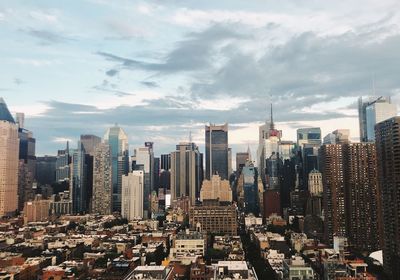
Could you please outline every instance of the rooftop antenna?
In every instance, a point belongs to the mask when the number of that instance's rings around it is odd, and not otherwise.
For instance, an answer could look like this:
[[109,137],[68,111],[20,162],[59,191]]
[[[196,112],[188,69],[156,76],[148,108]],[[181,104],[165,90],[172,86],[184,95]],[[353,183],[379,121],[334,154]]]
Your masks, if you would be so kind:
[[272,95],[270,95],[270,129],[272,130],[274,129],[273,114],[273,108],[272,99]]

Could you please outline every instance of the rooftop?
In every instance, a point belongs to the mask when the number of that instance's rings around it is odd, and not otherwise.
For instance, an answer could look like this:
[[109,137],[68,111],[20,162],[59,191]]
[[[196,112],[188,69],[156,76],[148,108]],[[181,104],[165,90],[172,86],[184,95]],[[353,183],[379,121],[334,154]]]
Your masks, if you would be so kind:
[[1,96],[0,98],[0,120],[5,121],[12,123],[16,123],[15,122],[4,100]]

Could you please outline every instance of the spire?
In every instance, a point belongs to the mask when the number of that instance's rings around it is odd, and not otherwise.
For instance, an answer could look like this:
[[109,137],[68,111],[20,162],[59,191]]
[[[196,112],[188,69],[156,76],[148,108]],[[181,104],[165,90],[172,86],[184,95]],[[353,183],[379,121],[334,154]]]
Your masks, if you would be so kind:
[[10,112],[3,98],[1,96],[0,98],[0,120],[5,121],[12,123],[15,123],[14,119],[10,113]]
[[248,143],[247,155],[248,153],[248,160],[251,161],[252,161],[251,151]]
[[270,129],[272,130],[276,129],[274,128],[273,115],[273,107],[272,102],[271,100],[270,109]]
[[190,129],[189,136],[189,143],[192,143],[192,133]]

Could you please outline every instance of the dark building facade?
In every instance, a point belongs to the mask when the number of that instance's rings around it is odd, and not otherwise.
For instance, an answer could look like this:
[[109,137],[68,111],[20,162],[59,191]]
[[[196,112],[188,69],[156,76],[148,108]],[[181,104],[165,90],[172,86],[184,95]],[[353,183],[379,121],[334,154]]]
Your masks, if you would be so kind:
[[218,174],[222,179],[229,180],[229,170],[228,140],[228,125],[227,123],[223,125],[215,125],[205,126],[205,131],[206,171],[206,179],[210,180],[211,175]]
[[379,223],[380,225],[378,202],[377,175],[377,170],[376,151],[374,143],[353,143],[344,145],[344,170],[346,217],[348,237],[351,245],[360,250],[371,252],[380,249],[380,244]]
[[383,253],[384,269],[391,279],[400,279],[400,202],[400,117],[395,117],[379,123],[375,126],[375,130],[378,170],[378,191],[381,196],[383,219]]
[[171,155],[169,154],[162,154],[160,158],[160,168],[163,170],[170,170],[171,166]]
[[345,201],[344,170],[343,163],[343,145],[338,145],[330,144],[328,145],[323,145],[320,150],[320,169],[323,178],[324,198],[325,234],[325,240],[331,244],[333,243],[333,235],[346,236],[346,224]]
[[36,162],[36,180],[39,186],[48,184],[49,185],[53,184],[56,180],[56,165],[57,157],[53,156],[45,156],[41,157],[37,157]]
[[321,171],[323,180],[324,194],[325,232],[325,239],[331,243],[334,235],[348,237],[350,244],[358,250],[371,252],[380,249],[380,239],[379,228],[380,222],[379,215],[379,196],[377,186],[377,165],[375,147],[374,143],[350,143],[346,144],[326,144],[321,147]]

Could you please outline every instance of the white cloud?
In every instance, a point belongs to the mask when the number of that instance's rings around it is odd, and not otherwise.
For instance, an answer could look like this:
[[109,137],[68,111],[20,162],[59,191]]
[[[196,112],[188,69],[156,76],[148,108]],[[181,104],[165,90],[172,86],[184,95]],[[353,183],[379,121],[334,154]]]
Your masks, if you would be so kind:
[[30,11],[29,14],[32,18],[36,20],[45,22],[53,24],[57,22],[58,21],[58,17],[55,13],[55,11],[52,11],[52,13],[45,11],[37,10],[33,10],[35,11]]

